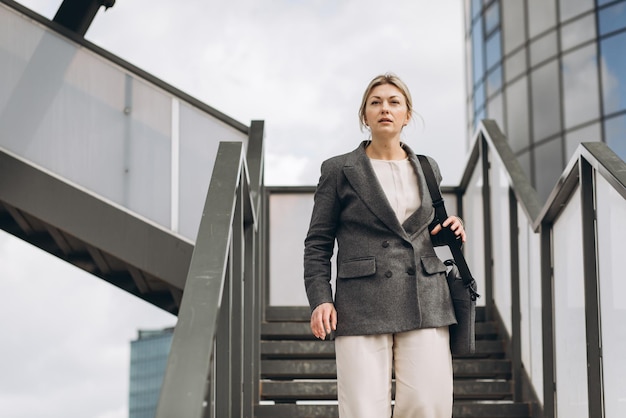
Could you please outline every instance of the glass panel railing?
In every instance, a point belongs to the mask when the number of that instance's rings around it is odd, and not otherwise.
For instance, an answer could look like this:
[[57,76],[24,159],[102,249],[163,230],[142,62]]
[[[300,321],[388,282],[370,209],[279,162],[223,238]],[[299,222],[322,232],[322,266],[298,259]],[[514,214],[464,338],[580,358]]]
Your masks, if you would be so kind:
[[600,301],[602,350],[603,356],[603,378],[605,417],[610,418],[626,417],[626,387],[623,383],[623,377],[626,373],[626,362],[623,355],[626,350],[626,328],[623,323],[626,313],[626,302],[623,296],[626,291],[626,281],[623,274],[621,262],[623,256],[623,233],[626,229],[626,205],[622,196],[600,175],[596,175],[597,222],[598,248],[598,261]]
[[[247,144],[247,137],[221,121],[203,112],[190,104],[182,102],[179,107],[179,119],[180,123],[179,132],[179,197],[180,201],[179,226],[179,232],[185,236],[195,236],[202,215],[201,210],[203,206],[218,148],[220,141],[243,141]],[[210,175],[198,175],[199,172],[206,172]]]
[[313,205],[313,192],[305,193],[286,192],[274,193],[270,192],[269,199],[269,251],[270,255],[269,264],[269,305],[274,306],[308,306],[303,277],[303,260],[304,242],[310,221]]
[[126,69],[93,51],[64,37],[5,5],[0,3],[0,25],[3,29],[0,47],[0,147],[69,181],[173,231],[178,232],[178,218],[182,219],[180,231],[189,239],[195,238],[216,152],[202,152],[192,155],[198,148],[215,150],[219,141],[226,140],[246,141],[246,134],[186,102],[175,94]]
[[512,335],[511,302],[511,271],[509,197],[509,185],[504,166],[496,154],[490,154],[490,174],[491,204],[493,251],[493,296],[501,317],[509,335]]
[[[543,361],[542,306],[541,265],[541,255],[540,234],[532,232],[532,228],[529,224],[526,228],[528,232],[528,249],[527,268],[528,274],[526,278],[527,284],[529,291],[529,315],[527,319],[530,329],[530,363],[525,363],[536,393],[540,402],[543,402]],[[518,207],[518,214],[525,219],[528,219],[522,214],[521,207]],[[523,286],[524,278],[521,278]],[[518,225],[524,225],[523,222]],[[523,314],[521,319],[524,320]]]
[[581,196],[579,187],[572,195],[569,201],[560,214],[553,226],[554,312],[555,365],[557,397],[556,402],[558,417],[578,417],[583,418],[588,416],[587,370],[584,284],[581,217]]

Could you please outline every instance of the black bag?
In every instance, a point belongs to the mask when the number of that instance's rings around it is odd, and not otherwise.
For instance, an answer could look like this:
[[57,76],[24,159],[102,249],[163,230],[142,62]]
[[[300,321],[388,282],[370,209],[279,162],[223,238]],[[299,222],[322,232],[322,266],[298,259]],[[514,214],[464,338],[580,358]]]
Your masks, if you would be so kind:
[[[475,352],[475,322],[476,300],[479,296],[476,283],[470,272],[461,249],[461,243],[450,230],[443,229],[440,233],[444,233],[447,237],[446,241],[455,260],[447,260],[443,263],[451,267],[447,274],[447,280],[455,313],[457,324],[449,326],[450,334],[450,348],[453,355],[470,354]],[[437,217],[441,223],[448,218],[442,197],[429,161],[424,155],[417,155],[423,169]]]

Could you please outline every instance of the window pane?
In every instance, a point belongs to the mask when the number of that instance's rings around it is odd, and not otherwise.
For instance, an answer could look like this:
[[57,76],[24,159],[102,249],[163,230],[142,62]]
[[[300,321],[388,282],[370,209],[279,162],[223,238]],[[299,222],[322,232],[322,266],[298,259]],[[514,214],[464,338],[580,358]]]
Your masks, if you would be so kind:
[[622,113],[622,115],[605,120],[604,125],[605,129],[606,141],[607,144],[621,159],[626,160],[626,115]]
[[532,38],[543,32],[555,27],[556,23],[556,15],[555,0],[528,0],[528,14],[529,18],[528,22],[529,26],[529,37]]
[[506,105],[507,135],[514,153],[528,147],[530,143],[529,121],[528,108],[528,88],[527,77],[524,77],[507,87],[505,91]]
[[525,72],[527,68],[526,63],[526,49],[522,49],[513,55],[506,59],[505,64],[505,69],[506,81],[509,82],[513,79]]
[[489,97],[498,91],[502,86],[502,67],[498,65],[487,77],[487,97]]
[[534,141],[537,142],[553,135],[560,131],[560,103],[558,70],[557,61],[552,62],[539,68],[531,73],[532,108]]
[[502,94],[498,94],[489,100],[487,108],[487,115],[489,119],[495,120],[500,127],[504,127],[502,101]]
[[503,23],[502,28],[503,32],[504,52],[505,55],[516,48],[522,45],[525,41],[525,22],[524,3],[520,1],[504,1],[502,4],[502,15]]
[[567,133],[566,138],[565,144],[566,148],[566,162],[568,162],[571,158],[578,146],[582,142],[597,142],[601,141],[600,122],[575,130],[571,132]]
[[595,16],[593,13],[582,18],[563,26],[561,30],[561,46],[562,50],[566,50],[590,40],[594,38],[596,34]]
[[530,49],[530,57],[531,67],[536,65],[556,55],[557,51],[557,44],[556,31],[553,31],[548,34],[532,42]]
[[499,2],[496,1],[488,8],[485,14],[485,32],[488,34],[494,30],[498,26],[500,22],[500,17]]
[[535,186],[541,201],[545,201],[557,182],[563,170],[562,151],[562,142],[560,136],[546,143],[536,146],[534,150],[535,164],[534,168],[535,172]]
[[597,63],[596,46],[593,44],[586,47],[578,49],[571,53],[563,56],[562,65],[564,92],[564,115],[566,128],[581,124],[599,118],[599,97]]
[[479,109],[483,107],[485,102],[485,97],[484,86],[482,83],[478,86],[477,86],[474,92],[474,108],[475,110]]
[[626,55],[624,52],[624,45],[626,45],[626,32],[621,34],[607,38],[601,41],[602,84],[604,111],[606,115],[626,109]]
[[480,13],[481,9],[481,1],[479,0],[472,0],[472,17],[474,18]]
[[598,16],[600,36],[626,27],[626,2],[622,2],[606,8],[599,11]]
[[487,68],[489,69],[500,62],[502,57],[501,52],[501,33],[498,29],[487,41],[486,46],[486,54]]
[[590,10],[594,7],[593,0],[559,0],[560,9],[560,21],[565,21],[580,14]]
[[484,74],[484,65],[483,56],[484,56],[482,23],[481,19],[478,19],[473,26],[472,33],[472,40],[473,62],[473,78],[474,84],[478,83],[482,78]]

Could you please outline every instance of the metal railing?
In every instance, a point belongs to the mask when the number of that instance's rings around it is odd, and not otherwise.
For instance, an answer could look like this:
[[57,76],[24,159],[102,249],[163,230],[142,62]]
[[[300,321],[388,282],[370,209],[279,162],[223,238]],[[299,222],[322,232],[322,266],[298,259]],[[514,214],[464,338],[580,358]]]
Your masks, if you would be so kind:
[[515,400],[538,399],[535,416],[600,417],[621,417],[626,410],[624,385],[617,382],[626,371],[626,361],[618,354],[626,349],[626,332],[622,331],[626,305],[613,295],[624,282],[616,277],[619,257],[617,246],[626,228],[626,164],[603,143],[584,143],[580,145],[545,204],[541,207],[536,193],[494,121],[484,120],[480,125],[459,190],[463,197],[464,220],[473,237],[479,235],[479,245],[472,240],[465,247],[466,255],[475,275],[481,277],[487,315],[501,321],[510,337],[510,347],[515,385]]
[[258,218],[262,208],[263,161],[262,156],[263,125],[259,122],[252,122],[250,142],[246,158],[242,142],[224,142],[220,144],[185,286],[160,397],[156,416],[160,418],[183,417],[254,417],[254,407],[259,401],[259,353],[261,302],[261,276],[263,262],[260,255],[262,231],[259,227]]

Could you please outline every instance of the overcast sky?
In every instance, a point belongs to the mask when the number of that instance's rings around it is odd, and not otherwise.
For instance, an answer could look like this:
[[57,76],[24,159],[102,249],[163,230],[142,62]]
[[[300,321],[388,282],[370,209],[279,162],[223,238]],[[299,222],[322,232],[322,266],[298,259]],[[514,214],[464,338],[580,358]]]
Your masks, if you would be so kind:
[[[359,131],[357,112],[363,90],[373,76],[389,71],[397,73],[409,85],[419,117],[405,132],[405,140],[415,151],[431,155],[439,161],[446,184],[457,184],[466,155],[462,2],[457,0],[401,0],[383,2],[368,0],[244,0],[213,2],[204,0],[117,0],[114,8],[99,12],[86,37],[91,41],[247,125],[253,119],[266,120],[266,185],[315,185],[322,159],[353,149],[367,134]],[[127,418],[129,342],[137,337],[137,329],[158,328],[174,325],[175,317],[0,231],[0,283],[2,326],[2,343],[0,347],[0,417]],[[51,19],[61,0],[23,0],[22,4]]]

